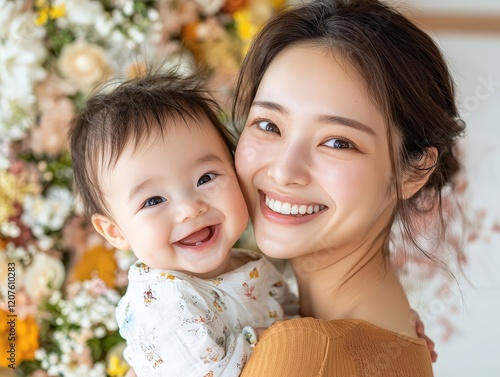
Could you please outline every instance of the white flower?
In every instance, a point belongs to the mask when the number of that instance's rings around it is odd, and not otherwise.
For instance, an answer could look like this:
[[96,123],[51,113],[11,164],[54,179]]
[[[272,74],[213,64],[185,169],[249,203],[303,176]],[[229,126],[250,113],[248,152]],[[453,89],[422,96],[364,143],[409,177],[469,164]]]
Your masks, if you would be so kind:
[[40,360],[44,359],[47,355],[45,350],[41,348],[40,348],[36,350],[34,355],[36,360]]
[[55,242],[53,238],[45,235],[40,236],[37,241],[38,242],[38,246],[41,251],[47,251],[51,249],[54,245],[54,241]]
[[108,37],[110,33],[114,26],[110,19],[103,17],[99,17],[95,20],[94,25],[95,29],[100,36],[103,37]]
[[29,226],[36,237],[42,237],[44,228],[52,230],[60,230],[64,224],[65,221],[70,214],[73,207],[72,194],[67,188],[52,186],[47,192],[47,197],[35,196],[29,195],[24,198],[23,205],[23,213],[21,219],[25,225]]
[[[34,112],[34,106],[36,99],[34,92],[34,85],[45,78],[46,73],[41,64],[45,61],[46,51],[42,42],[45,33],[44,29],[35,25],[34,20],[35,16],[33,12],[22,9],[23,2],[17,2],[0,0],[0,26],[0,51],[0,140],[18,140],[24,137],[25,133],[31,126],[35,117]],[[13,3],[20,4],[14,7]]]
[[0,233],[7,237],[13,238],[17,238],[21,234],[21,230],[20,229],[16,223],[8,221],[0,225]]
[[104,9],[100,1],[80,0],[66,0],[66,15],[68,22],[75,25],[84,26],[93,26],[96,19],[100,17],[104,17]]
[[61,261],[45,253],[40,252],[34,255],[32,264],[26,269],[25,284],[27,293],[37,302],[42,297],[50,294],[51,290],[56,290],[60,289],[64,281],[65,275],[65,270]]
[[105,51],[98,45],[88,43],[84,41],[78,41],[64,46],[57,64],[58,68],[61,74],[83,92],[89,92],[97,85],[106,79],[110,72],[110,68],[107,62]]
[[99,326],[94,329],[94,334],[96,338],[103,338],[106,334],[106,329],[104,327],[100,326]]
[[125,16],[130,16],[133,14],[134,10],[134,3],[132,0],[129,0],[125,1],[123,6],[122,9],[123,14],[127,15]]
[[[0,171],[5,170],[7,170],[10,166],[9,149],[9,145],[7,141],[7,138],[3,137],[0,137]],[[0,117],[0,129],[2,124],[1,117],[0,115]],[[1,103],[4,102],[0,100],[0,113],[1,111]],[[1,129],[0,131],[0,135],[2,135]]]
[[223,0],[196,0],[196,2],[200,7],[203,14],[207,16],[211,16],[218,12],[225,1]]

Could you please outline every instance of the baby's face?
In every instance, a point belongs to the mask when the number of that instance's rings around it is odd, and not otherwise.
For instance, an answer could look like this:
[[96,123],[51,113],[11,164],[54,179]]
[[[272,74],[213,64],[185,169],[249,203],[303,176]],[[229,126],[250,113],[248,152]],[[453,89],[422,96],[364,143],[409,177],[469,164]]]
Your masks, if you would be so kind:
[[103,180],[102,186],[108,206],[114,218],[119,237],[114,246],[122,249],[131,248],[140,260],[151,267],[184,271],[206,278],[218,275],[221,267],[229,260],[231,248],[243,232],[248,222],[247,208],[240,190],[229,152],[215,129],[205,120],[202,125],[186,118],[189,124],[171,127],[164,139],[159,135],[152,136],[135,150],[130,143],[119,158],[115,167]]

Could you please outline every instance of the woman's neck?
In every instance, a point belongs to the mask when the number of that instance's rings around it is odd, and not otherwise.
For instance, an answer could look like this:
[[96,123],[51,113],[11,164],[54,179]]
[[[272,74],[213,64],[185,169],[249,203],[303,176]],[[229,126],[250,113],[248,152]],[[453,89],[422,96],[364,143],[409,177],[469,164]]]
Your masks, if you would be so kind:
[[407,301],[406,296],[398,279],[388,259],[386,242],[387,234],[379,234],[377,238],[350,250],[325,250],[293,259],[291,263],[297,278],[302,315],[328,320],[353,318],[365,320],[386,329],[410,336],[416,336],[415,329],[414,315]]

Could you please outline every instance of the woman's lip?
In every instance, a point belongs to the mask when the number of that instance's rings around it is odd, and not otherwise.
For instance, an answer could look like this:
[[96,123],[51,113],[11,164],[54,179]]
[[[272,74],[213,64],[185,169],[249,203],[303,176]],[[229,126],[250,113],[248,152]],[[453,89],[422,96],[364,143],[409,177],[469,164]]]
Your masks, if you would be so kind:
[[312,214],[299,216],[295,215],[285,215],[272,211],[265,203],[265,193],[259,190],[259,199],[260,209],[262,214],[264,218],[271,222],[280,224],[285,225],[297,225],[305,223],[313,220],[324,212],[326,212],[323,210]]
[[306,201],[291,197],[278,194],[275,193],[262,190],[258,190],[260,195],[264,194],[264,198],[265,198],[266,194],[269,198],[277,200],[281,202],[284,202],[292,204],[312,206],[319,205],[317,206],[323,205],[320,203],[316,203],[308,201]]
[[[218,241],[220,234],[221,224],[218,224],[214,225],[209,225],[206,227],[213,226],[213,233],[209,240],[199,245],[187,245],[182,243],[178,241],[172,244],[174,245],[174,246],[194,252],[202,252],[209,249],[210,248]],[[202,228],[201,228],[197,230],[204,229]]]

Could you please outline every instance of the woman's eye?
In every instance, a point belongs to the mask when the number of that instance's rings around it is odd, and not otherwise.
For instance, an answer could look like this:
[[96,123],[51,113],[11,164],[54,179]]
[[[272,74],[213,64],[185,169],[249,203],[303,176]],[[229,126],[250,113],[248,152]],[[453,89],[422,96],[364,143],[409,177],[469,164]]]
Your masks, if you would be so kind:
[[272,132],[279,134],[280,134],[280,130],[279,129],[276,125],[271,122],[267,121],[260,121],[256,123],[258,127],[265,131]]
[[342,149],[351,149],[355,148],[353,144],[345,140],[337,138],[333,138],[322,144],[331,148]]
[[207,183],[214,179],[217,175],[218,174],[212,173],[207,173],[200,177],[200,178],[197,183],[197,187],[198,187]]
[[144,204],[144,207],[152,207],[167,201],[165,198],[158,196],[148,198]]

